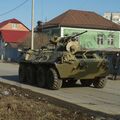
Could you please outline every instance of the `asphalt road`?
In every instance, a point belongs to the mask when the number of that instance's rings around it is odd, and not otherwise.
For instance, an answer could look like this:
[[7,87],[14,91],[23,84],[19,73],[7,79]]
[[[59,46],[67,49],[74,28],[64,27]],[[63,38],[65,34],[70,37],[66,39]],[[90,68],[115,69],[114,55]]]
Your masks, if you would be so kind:
[[40,88],[35,87],[27,85],[20,84],[17,82],[13,82],[18,80],[18,66],[17,64],[1,63],[0,64],[0,81],[8,83],[19,86],[23,88],[25,88],[32,89],[33,91],[45,94],[59,99],[70,102],[83,107],[93,110],[98,111],[109,114],[114,115],[119,115],[120,117],[120,80],[108,80],[106,87],[102,89],[98,89],[90,87],[81,87],[79,84],[79,83],[75,86],[70,87],[62,88],[59,90],[54,91]]

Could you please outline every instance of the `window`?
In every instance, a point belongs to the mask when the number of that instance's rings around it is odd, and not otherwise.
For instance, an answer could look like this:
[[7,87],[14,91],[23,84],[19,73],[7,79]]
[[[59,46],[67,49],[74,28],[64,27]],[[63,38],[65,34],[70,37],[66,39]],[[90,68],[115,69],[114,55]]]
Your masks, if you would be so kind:
[[12,25],[12,29],[17,29],[17,24],[13,23]]
[[114,35],[110,34],[108,37],[108,45],[113,45],[114,43]]
[[98,34],[97,37],[97,44],[99,45],[103,45],[104,41],[104,34]]
[[110,20],[110,16],[105,16],[106,19]]

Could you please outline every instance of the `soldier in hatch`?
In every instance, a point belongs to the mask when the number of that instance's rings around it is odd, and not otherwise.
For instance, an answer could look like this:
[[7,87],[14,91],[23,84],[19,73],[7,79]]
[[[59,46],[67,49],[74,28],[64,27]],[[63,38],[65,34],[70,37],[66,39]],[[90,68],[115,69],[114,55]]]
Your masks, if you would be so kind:
[[56,46],[60,40],[60,37],[59,37],[55,35],[51,40],[50,38],[50,42]]

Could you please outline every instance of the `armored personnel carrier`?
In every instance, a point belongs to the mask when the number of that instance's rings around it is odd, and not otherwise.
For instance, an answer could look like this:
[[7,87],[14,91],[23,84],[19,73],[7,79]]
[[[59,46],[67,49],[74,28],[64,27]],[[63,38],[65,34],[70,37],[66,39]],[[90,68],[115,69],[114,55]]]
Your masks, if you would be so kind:
[[106,79],[105,78],[108,73],[107,60],[101,57],[94,52],[93,51],[85,50],[81,50],[80,47],[79,43],[76,37],[82,34],[88,32],[86,31],[83,32],[72,36],[62,37],[53,37],[55,38],[49,42],[46,46],[41,47],[41,49],[37,50],[30,50],[22,51],[23,55],[22,59],[20,60],[19,67],[19,78],[20,82],[23,82],[31,84],[36,84],[40,87],[46,87],[50,89],[56,90],[61,88],[63,84],[74,84],[79,79],[83,87],[84,86],[88,86],[92,85],[96,88],[102,88],[104,87],[106,83]]

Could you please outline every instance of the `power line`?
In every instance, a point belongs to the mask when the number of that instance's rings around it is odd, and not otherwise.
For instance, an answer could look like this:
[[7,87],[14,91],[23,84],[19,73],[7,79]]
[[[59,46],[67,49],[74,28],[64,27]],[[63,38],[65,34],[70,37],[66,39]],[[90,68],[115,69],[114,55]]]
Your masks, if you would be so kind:
[[16,7],[8,11],[1,14],[0,15],[1,16],[7,15],[8,14],[14,11],[22,6],[30,0],[25,0],[24,2],[20,4]]

